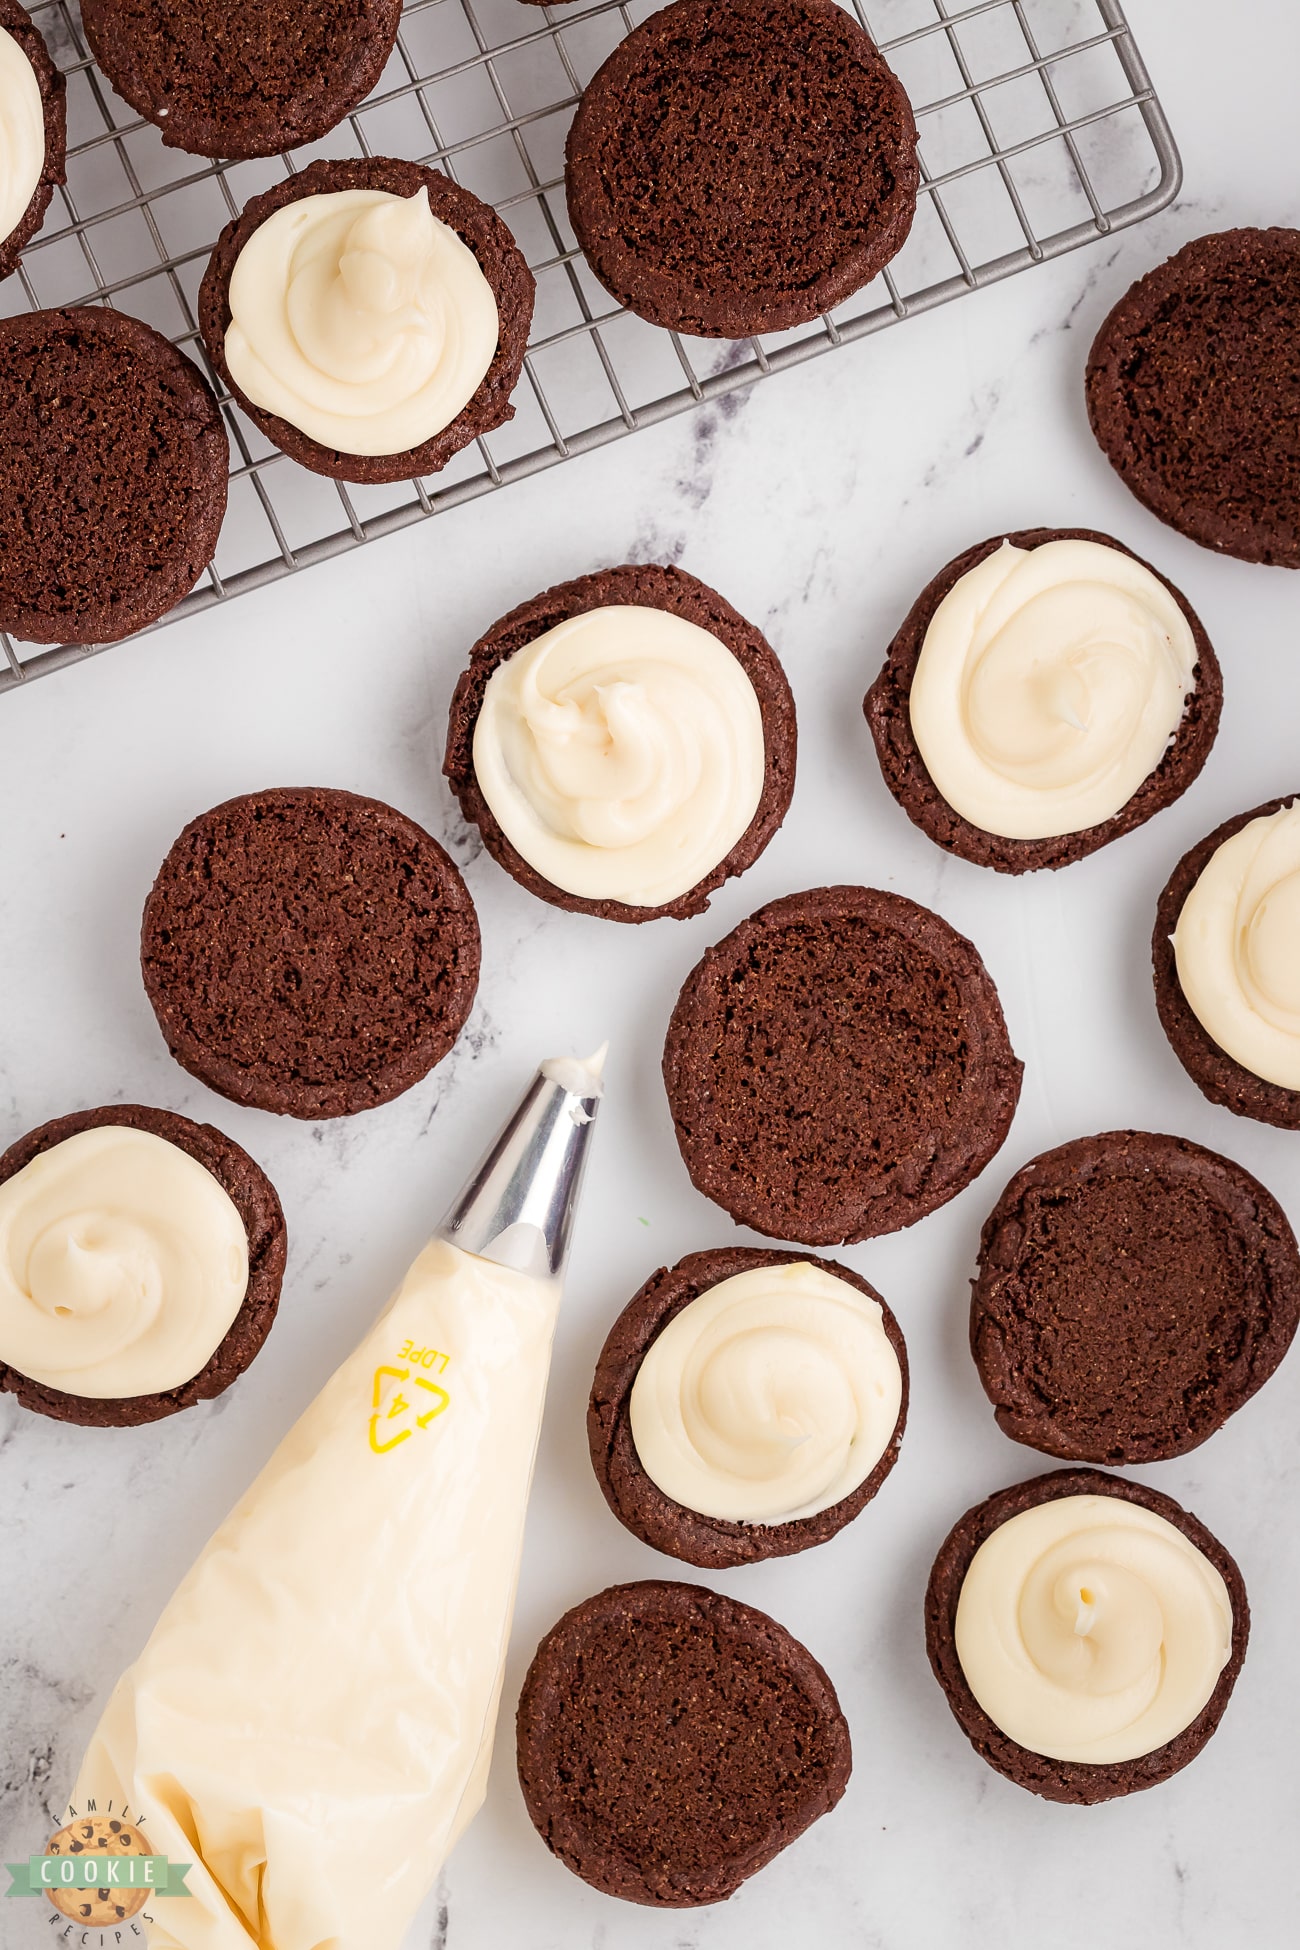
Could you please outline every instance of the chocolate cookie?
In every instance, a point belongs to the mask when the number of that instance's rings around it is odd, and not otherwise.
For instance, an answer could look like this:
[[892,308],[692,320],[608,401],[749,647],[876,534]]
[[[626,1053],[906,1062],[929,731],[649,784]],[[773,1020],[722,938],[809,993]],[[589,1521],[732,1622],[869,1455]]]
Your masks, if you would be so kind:
[[1032,1160],[1013,1177],[983,1228],[970,1317],[971,1352],[1003,1433],[1044,1453],[1076,1462],[1130,1465],[1166,1459],[1197,1447],[1262,1386],[1283,1358],[1300,1323],[1300,1253],[1287,1218],[1273,1196],[1241,1166],[1185,1139],[1123,1130],[1071,1141]]
[[688,977],[669,1023],[662,1070],[679,1146],[694,1185],[741,1222],[763,1233],[816,1245],[862,1240],[907,1226],[956,1195],[980,1173],[1005,1140],[1018,1098],[1023,1067],[1011,1049],[996,990],[976,949],[934,912],[886,891],[840,886],[792,895],[761,908],[707,953]]
[[1196,239],[1132,286],[1106,318],[1091,349],[1086,376],[1087,409],[1092,429],[1105,454],[1135,497],[1160,519],[1201,545],[1253,562],[1300,567],[1300,368],[1290,352],[1300,326],[1300,230],[1276,228],[1230,230]]
[[[626,1306],[611,1329],[598,1360],[587,1412],[587,1431],[593,1469],[611,1511],[635,1536],[665,1554],[705,1568],[728,1568],[809,1549],[836,1534],[872,1500],[896,1462],[906,1422],[908,1394],[908,1364],[902,1332],[888,1305],[868,1282],[845,1266],[806,1254],[738,1247],[697,1253],[655,1273]],[[676,1315],[710,1288],[751,1269],[808,1261],[867,1295],[881,1307],[884,1329],[902,1370],[903,1396],[894,1434],[883,1456],[857,1489],[834,1505],[809,1517],[776,1524],[735,1522],[704,1515],[668,1497],[642,1468],[632,1433],[629,1405],[632,1388],[649,1348]]]
[[[784,820],[793,793],[797,750],[795,708],[790,688],[777,656],[762,634],[709,586],[675,566],[625,565],[589,574],[542,592],[495,623],[471,649],[469,666],[460,676],[451,702],[444,771],[467,819],[478,827],[489,854],[527,890],[561,909],[636,924],[665,916],[684,918],[704,911],[712,894],[729,878],[743,873],[761,854]],[[750,825],[734,848],[702,882],[664,906],[634,906],[613,899],[588,900],[556,887],[521,857],[499,826],[476,780],[473,762],[474,733],[489,678],[496,668],[537,638],[572,617],[617,604],[659,608],[699,626],[718,638],[739,662],[755,691],[763,724],[766,776],[762,797]]]
[[[1017,1785],[1052,1801],[1088,1806],[1157,1785],[1193,1761],[1219,1725],[1244,1659],[1249,1632],[1249,1606],[1240,1570],[1221,1542],[1192,1515],[1171,1498],[1139,1484],[1088,1469],[1061,1470],[1003,1489],[966,1512],[949,1533],[933,1565],[925,1598],[925,1632],[930,1663],[957,1722],[983,1761]],[[1208,1559],[1226,1583],[1233,1614],[1231,1654],[1204,1709],[1182,1733],[1151,1753],[1122,1763],[1094,1764],[1053,1759],[1031,1751],[1006,1735],[977,1703],[962,1669],[955,1642],[957,1607],[965,1577],[980,1546],[1005,1523],[1022,1512],[1065,1496],[1111,1496],[1147,1509],[1174,1526]]]
[[1152,940],[1152,958],[1156,1001],[1162,1027],[1179,1061],[1207,1099],[1237,1114],[1285,1129],[1300,1129],[1300,1093],[1253,1074],[1217,1044],[1194,1013],[1180,985],[1172,938],[1185,902],[1218,847],[1253,820],[1276,813],[1300,795],[1288,794],[1228,819],[1181,858],[1160,896]]
[[579,103],[566,144],[566,187],[571,223],[596,276],[615,298],[654,324],[705,337],[737,338],[792,328],[830,310],[869,283],[903,246],[912,224],[919,182],[915,122],[906,94],[865,30],[832,0],[678,0],[633,29],[594,76]]
[[[114,1818],[82,1816],[56,1833],[44,1851],[49,1856],[105,1855],[109,1856],[150,1855],[151,1845],[134,1826]],[[46,1892],[52,1905],[62,1915],[91,1929],[104,1930],[141,1912],[151,1891],[144,1887],[52,1888]]]
[[248,1234],[249,1276],[246,1295],[235,1319],[205,1366],[187,1382],[165,1393],[104,1400],[75,1396],[36,1382],[0,1361],[0,1390],[14,1394],[25,1407],[58,1420],[93,1427],[133,1427],[160,1419],[220,1394],[254,1361],[275,1319],[285,1267],[287,1244],[283,1212],[274,1187],[258,1165],[239,1145],[212,1126],[198,1124],[178,1114],[145,1106],[117,1104],[56,1118],[16,1141],[0,1158],[0,1184],[8,1180],[40,1154],[83,1131],[108,1125],[146,1131],[185,1151],[213,1175],[235,1206]]
[[[968,549],[940,570],[917,599],[889,647],[884,665],[863,702],[885,783],[908,817],[940,847],[972,862],[1010,874],[1066,866],[1138,827],[1181,795],[1200,773],[1217,733],[1222,703],[1222,679],[1219,664],[1202,624],[1181,592],[1126,545],[1099,531],[1039,528],[998,535]],[[910,713],[911,688],[924,640],[936,610],[958,581],[1006,542],[1026,551],[1056,540],[1084,540],[1120,551],[1155,574],[1185,614],[1198,650],[1195,687],[1175,737],[1158,766],[1117,814],[1102,824],[1063,837],[1016,839],[989,833],[968,822],[945,801],[925,765],[913,732]]]
[[577,1876],[608,1894],[645,1905],[680,1908],[722,1901],[841,1799],[851,1768],[850,1734],[828,1675],[804,1647],[765,1613],[695,1585],[648,1580],[613,1587],[572,1608],[542,1640],[524,1682],[517,1715],[518,1771],[528,1813],[549,1849]]
[[40,227],[55,186],[65,183],[66,136],[65,81],[50,57],[42,36],[19,0],[0,0],[0,29],[7,33],[26,57],[34,73],[42,100],[45,135],[45,160],[41,177],[16,225],[0,238],[0,281],[9,276],[17,267],[21,252]]
[[0,319],[0,628],[31,642],[113,642],[157,620],[189,591],[213,557],[226,505],[228,442],[216,399],[196,366],[150,326],[119,312],[88,305]]
[[141,115],[160,128],[164,144],[213,159],[263,157],[320,139],[357,106],[377,83],[395,44],[403,0],[191,0],[179,9],[169,0],[82,0],[82,19],[91,50],[119,94]]
[[389,1101],[415,1084],[450,1051],[469,1013],[477,986],[481,941],[471,897],[452,860],[429,834],[394,808],[348,792],[317,788],[267,790],[233,799],[192,820],[172,846],[144,905],[141,964],[146,990],[171,1053],[193,1075],[233,1101],[310,1120],[347,1115]]
[[[379,157],[317,162],[253,199],[221,232],[203,278],[199,298],[200,329],[213,366],[247,415],[277,447],[311,471],[356,483],[385,483],[436,473],[463,447],[514,417],[510,397],[517,383],[527,347],[536,282],[506,225],[489,206],[439,172],[408,161]],[[499,314],[500,334],[494,358],[474,396],[447,427],[416,447],[394,455],[362,456],[327,448],[284,419],[253,403],[236,384],[225,361],[225,334],[231,322],[229,287],[236,261],[256,229],[278,209],[310,196],[359,189],[377,190],[408,199],[424,188],[434,216],[455,231],[473,254],[493,291]]]

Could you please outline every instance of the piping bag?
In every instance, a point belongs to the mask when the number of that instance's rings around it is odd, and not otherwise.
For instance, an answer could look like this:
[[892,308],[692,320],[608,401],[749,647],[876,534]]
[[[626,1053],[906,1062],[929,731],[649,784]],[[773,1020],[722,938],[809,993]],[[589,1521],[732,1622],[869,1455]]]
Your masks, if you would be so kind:
[[184,1897],[150,1899],[150,1950],[395,1950],[451,1848],[484,1799],[564,1265],[601,1082],[603,1049],[595,1058],[548,1061],[374,1327],[296,1423],[179,1585],[139,1658],[115,1687],[78,1776],[73,1805],[113,1803],[141,1828],[154,1854],[192,1863]]

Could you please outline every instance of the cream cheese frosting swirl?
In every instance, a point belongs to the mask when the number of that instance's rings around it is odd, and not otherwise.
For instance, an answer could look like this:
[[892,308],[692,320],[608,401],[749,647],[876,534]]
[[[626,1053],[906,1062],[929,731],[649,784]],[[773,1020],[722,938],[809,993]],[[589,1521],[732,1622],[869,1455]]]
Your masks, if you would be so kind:
[[962,1671],[978,1704],[1005,1734],[1031,1752],[1066,1762],[1105,1765],[1137,1759],[1161,1748],[1193,1723],[1207,1704],[1232,1650],[1232,1604],[1222,1575],[1177,1527],[1147,1508],[1110,1495],[1076,1495],[1039,1504],[1008,1519],[976,1551],[959,1594],[954,1638]]
[[983,831],[1015,840],[1062,837],[1101,825],[1120,811],[1162,759],[1182,720],[1198,657],[1191,625],[1169,590],[1146,566],[1115,548],[1082,539],[1058,539],[1026,551],[1006,541],[955,583],[936,609],[925,635],[910,690],[910,718],[915,741],[939,793],[960,816]]
[[454,229],[434,216],[424,188],[408,199],[379,190],[357,189],[308,195],[282,206],[257,227],[237,257],[229,282],[231,321],[225,336],[225,361],[238,387],[254,404],[281,417],[324,447],[357,456],[388,456],[416,448],[446,428],[468,404],[488,372],[499,341],[499,315],[494,293],[476,258]]
[[757,1524],[786,1523],[825,1511],[859,1488],[883,1456],[897,1427],[902,1401],[902,1372],[878,1303],[856,1287],[805,1261],[750,1269],[714,1285],[682,1309],[653,1341],[639,1368],[628,1403],[632,1436],[640,1464],[662,1493],[692,1511],[718,1519]]
[[711,632],[669,611],[634,605],[612,605],[568,618],[497,665],[486,686],[474,733],[473,758],[477,782],[498,825],[524,860],[557,887],[580,898],[651,907],[666,905],[694,887],[725,859],[751,824],[765,787],[766,755],[762,715],[755,689],[738,659]]
[[1185,901],[1172,938],[1179,983],[1197,1019],[1219,1047],[1256,1076],[1286,1089],[1300,1090],[1300,800],[1251,821],[1217,847]]
[[74,1134],[37,1156],[0,1186],[0,1359],[35,1382],[87,1399],[122,1399],[176,1388],[199,1372],[225,1336],[246,1296],[249,1274],[247,1233],[236,1207],[220,1183],[192,1156],[152,1133],[128,1127],[100,1126]]
[[43,100],[35,71],[18,41],[0,26],[0,242],[10,236],[22,219],[40,182],[45,167],[46,143]]

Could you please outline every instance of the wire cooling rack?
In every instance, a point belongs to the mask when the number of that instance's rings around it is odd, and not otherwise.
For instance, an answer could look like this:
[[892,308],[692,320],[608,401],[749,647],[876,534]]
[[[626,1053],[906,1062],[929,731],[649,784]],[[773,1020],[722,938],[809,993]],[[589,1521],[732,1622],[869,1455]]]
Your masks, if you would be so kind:
[[[690,339],[649,326],[614,305],[587,270],[568,221],[563,188],[563,139],[582,88],[612,49],[660,0],[601,0],[538,9],[515,0],[406,0],[397,47],[373,95],[323,142],[271,161],[219,165],[172,150],[118,98],[92,62],[71,0],[25,0],[68,80],[68,178],[15,276],[0,286],[0,313],[97,300],[141,316],[206,365],[196,326],[197,289],[217,231],[252,196],[317,156],[401,155],[437,165],[503,213],[537,277],[537,312],[513,421],[465,450],[440,475],[384,488],[345,486],[308,473],[271,447],[222,391],[232,457],[229,507],[214,565],[169,619],[192,613],[497,488],[1135,223],[1171,202],[1181,182],[1177,148],[1117,0],[849,0],[909,91],[920,129],[922,185],[915,225],[906,247],[870,287],[807,328],[732,344]],[[23,645],[0,633],[0,692],[86,657],[94,647]]]

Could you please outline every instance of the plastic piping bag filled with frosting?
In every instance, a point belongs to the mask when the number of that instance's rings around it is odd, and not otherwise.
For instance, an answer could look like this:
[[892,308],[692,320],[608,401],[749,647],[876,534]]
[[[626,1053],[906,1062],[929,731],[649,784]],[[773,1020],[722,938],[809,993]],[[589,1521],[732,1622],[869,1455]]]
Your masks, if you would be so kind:
[[74,1805],[128,1803],[157,1854],[192,1863],[185,1898],[151,1899],[150,1950],[396,1950],[414,1913],[485,1794],[530,1486],[570,1230],[601,1086],[601,1056],[546,1062],[513,1117],[373,1328],[312,1403],[200,1555],[108,1703],[74,1788]]

